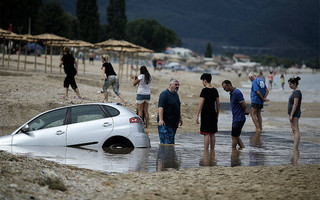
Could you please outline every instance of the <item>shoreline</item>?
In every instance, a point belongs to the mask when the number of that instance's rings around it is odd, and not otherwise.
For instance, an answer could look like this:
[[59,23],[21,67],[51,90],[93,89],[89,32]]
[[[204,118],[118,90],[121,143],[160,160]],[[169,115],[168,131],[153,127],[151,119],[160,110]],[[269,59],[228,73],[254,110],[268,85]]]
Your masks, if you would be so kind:
[[[201,167],[150,173],[146,172],[135,172],[124,174],[118,174],[106,173],[64,165],[42,159],[12,154],[7,152],[0,151],[1,172],[0,183],[0,199],[118,199],[207,199],[212,197],[229,199],[235,196],[240,199],[289,199],[320,199],[320,177],[320,164],[300,165],[222,167]],[[1,134],[3,134],[3,127],[12,127],[20,125],[36,115],[46,110],[66,105],[79,103],[102,102],[103,96],[100,92],[103,83],[100,79],[100,62],[95,62],[94,66],[87,65],[85,76],[80,72],[76,79],[80,92],[86,98],[82,100],[70,99],[66,101],[58,97],[64,94],[64,89],[62,85],[65,75],[59,73],[59,69],[55,66],[52,74],[46,74],[41,71],[33,70],[33,63],[27,63],[27,71],[16,71],[14,67],[7,69],[0,68],[0,110],[3,116],[0,120]],[[201,89],[200,73],[178,72],[172,72],[166,69],[160,72],[148,68],[154,79],[151,88],[152,95],[149,109],[151,126],[146,131],[152,134],[157,134],[156,118],[157,110],[157,100],[160,92],[166,89],[170,78],[175,76],[180,82],[181,86],[179,92],[184,123],[177,133],[198,133],[200,126],[195,123],[195,116]],[[286,102],[271,101],[266,104],[263,114],[264,131],[274,130],[285,131],[291,130],[286,111]],[[306,132],[320,136],[318,127],[320,107],[318,102],[303,103],[302,108],[304,109],[300,123],[301,132]],[[136,110],[135,96],[137,88],[132,86],[131,80],[124,79],[120,84],[120,91],[128,101],[127,109]],[[213,87],[221,88],[221,82],[227,78],[237,87],[241,82],[247,81],[247,77],[238,77],[236,73],[222,72],[218,75],[213,77]],[[231,116],[230,111],[226,110],[221,114],[219,129],[224,130],[231,130]],[[252,119],[247,116],[247,121],[243,131],[254,131]],[[122,102],[111,90],[109,99],[114,102]],[[227,95],[220,95],[221,101],[227,104],[229,100]],[[118,73],[117,64],[113,64],[117,73]],[[71,91],[70,96],[74,97],[75,93]],[[301,140],[307,139],[301,136]],[[247,102],[249,97],[245,96]]]

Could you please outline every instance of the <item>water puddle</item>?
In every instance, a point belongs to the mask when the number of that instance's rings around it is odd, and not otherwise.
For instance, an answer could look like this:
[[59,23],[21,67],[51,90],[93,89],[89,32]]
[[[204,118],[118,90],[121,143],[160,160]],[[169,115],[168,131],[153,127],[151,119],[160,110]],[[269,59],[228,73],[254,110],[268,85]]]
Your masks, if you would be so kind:
[[[214,151],[207,152],[203,150],[203,138],[200,134],[190,133],[186,134],[180,133],[176,135],[176,145],[159,145],[158,134],[150,134],[152,148],[146,148],[124,149],[115,151],[110,149],[94,149],[78,148],[56,147],[32,146],[1,146],[0,150],[4,150],[11,153],[49,160],[68,165],[111,173],[125,173],[137,171],[150,172],[161,171],[171,169],[194,168],[202,166],[265,166],[289,164],[309,164],[320,163],[320,156],[319,154],[320,144],[309,141],[300,143],[300,152],[293,152],[293,136],[291,132],[283,132],[279,133],[273,132],[266,132],[259,135],[252,132],[246,132],[242,133],[241,137],[245,145],[244,150],[232,150],[231,143],[230,132],[223,131],[216,135],[216,147]],[[301,133],[302,137],[317,137],[313,134]]]

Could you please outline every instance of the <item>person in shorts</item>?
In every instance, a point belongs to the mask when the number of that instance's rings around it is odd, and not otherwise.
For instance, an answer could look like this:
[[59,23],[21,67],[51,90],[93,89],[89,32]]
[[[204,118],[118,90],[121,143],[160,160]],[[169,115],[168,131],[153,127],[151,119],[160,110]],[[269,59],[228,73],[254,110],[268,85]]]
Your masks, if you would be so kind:
[[158,114],[157,118],[158,126],[158,130],[160,142],[162,144],[175,144],[175,137],[176,131],[179,125],[179,123],[181,127],[183,123],[181,115],[181,111],[180,106],[181,104],[178,93],[179,87],[180,85],[178,80],[176,79],[171,79],[169,83],[169,88],[164,91],[160,94],[158,104]]
[[150,99],[151,94],[150,89],[150,85],[152,80],[152,76],[151,75],[148,71],[146,67],[147,66],[141,66],[140,69],[140,75],[137,77],[133,77],[133,84],[134,86],[138,85],[137,93],[136,97],[136,101],[138,110],[138,115],[143,119],[145,119],[145,127],[148,128],[149,122],[149,114],[148,110]]
[[63,64],[64,68],[64,71],[66,75],[66,77],[63,84],[65,89],[65,96],[61,96],[63,97],[61,98],[68,99],[68,89],[71,84],[71,88],[76,92],[77,96],[76,98],[80,99],[82,98],[79,91],[78,87],[75,80],[75,77],[77,74],[78,65],[76,60],[75,59],[70,53],[70,51],[71,51],[69,47],[64,47],[63,52],[64,50],[64,54],[60,61],[59,66],[61,68]]
[[251,105],[250,114],[252,118],[252,120],[256,128],[255,132],[260,133],[262,132],[262,122],[261,111],[263,107],[264,102],[270,101],[266,98],[268,96],[269,92],[269,91],[264,81],[260,78],[255,75],[257,74],[252,73],[250,75],[249,73],[249,78],[252,83],[251,91],[250,95],[251,99]]
[[[119,91],[119,81],[118,77],[113,68],[112,64],[108,62],[108,56],[105,55],[101,57],[101,59],[103,64],[101,70],[102,68],[102,73],[101,80],[103,80],[105,81],[102,89],[103,89],[102,91],[104,94],[105,99],[104,99],[107,104],[108,100],[108,94],[107,90],[112,84],[113,90],[118,97],[123,101],[123,102],[125,106],[127,102],[126,101],[123,97],[123,96]],[[103,77],[106,75],[106,78]]]
[[245,115],[248,115],[249,113],[247,110],[247,105],[241,91],[235,87],[233,87],[231,81],[227,80],[226,80],[222,82],[222,87],[225,91],[230,93],[230,101],[232,112],[233,117],[232,124],[232,130],[231,134],[232,138],[232,148],[235,150],[238,144],[241,149],[245,147],[240,137],[242,129],[246,121],[246,119]]

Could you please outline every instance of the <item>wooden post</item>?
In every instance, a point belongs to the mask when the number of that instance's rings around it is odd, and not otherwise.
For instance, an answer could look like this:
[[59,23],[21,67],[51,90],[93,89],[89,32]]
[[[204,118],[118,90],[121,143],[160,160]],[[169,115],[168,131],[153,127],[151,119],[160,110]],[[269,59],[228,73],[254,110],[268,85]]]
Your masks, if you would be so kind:
[[9,69],[10,60],[11,48],[11,43],[10,45],[11,41],[10,39],[8,42],[8,64],[7,68]]
[[136,70],[140,67],[138,66],[139,62],[139,55],[137,51],[136,64],[136,66],[135,73],[136,71],[135,75],[137,76],[138,70]]
[[[129,74],[128,69],[129,71],[129,53],[127,53],[127,63],[126,76],[126,81],[128,81]],[[130,79],[129,78],[129,80],[130,80]]]
[[52,40],[50,43],[51,47],[50,45],[50,72],[52,75],[52,50],[53,52],[52,44]]
[[25,53],[25,59],[24,66],[24,70],[26,70],[27,57],[28,47],[29,41],[26,46]]
[[132,51],[131,56],[131,64],[130,77],[132,77],[133,63],[134,65],[133,61],[134,57],[134,53]]
[[17,69],[19,71],[20,55],[21,53],[21,39],[19,42],[19,52],[18,56]]
[[35,60],[34,69],[36,69],[37,55],[37,51],[36,53],[37,49],[37,41],[35,44],[34,56],[35,54]]
[[5,36],[3,39],[3,49],[2,62],[2,67],[4,67],[4,63],[5,51]]
[[[60,62],[62,57],[63,51],[62,46],[60,46],[60,55],[59,64]],[[60,69],[59,73],[61,74],[62,73],[62,69],[63,68],[59,67]]]
[[47,73],[47,44],[46,42],[45,51],[45,73]]
[[85,73],[85,63],[86,57],[85,56],[86,48],[84,46],[84,52],[83,57],[84,55],[83,62],[84,67],[83,70],[84,75]]
[[120,82],[121,80],[120,74],[121,70],[121,66],[120,68],[121,62],[121,50],[119,53],[118,69],[118,74]]

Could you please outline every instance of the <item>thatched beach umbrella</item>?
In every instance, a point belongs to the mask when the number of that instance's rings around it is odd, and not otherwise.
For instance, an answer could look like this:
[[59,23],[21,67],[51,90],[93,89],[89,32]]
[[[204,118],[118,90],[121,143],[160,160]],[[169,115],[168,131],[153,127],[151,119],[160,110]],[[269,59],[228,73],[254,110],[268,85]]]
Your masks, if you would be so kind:
[[[8,64],[7,68],[9,68],[10,60],[11,47],[10,42],[12,40],[21,40],[22,38],[22,36],[14,33],[12,32],[9,33],[9,34],[3,31],[1,32],[4,34],[0,35],[1,37],[4,41],[3,42],[4,47],[5,45],[5,40],[7,39],[9,40],[8,47]],[[5,50],[3,46],[3,51],[2,66],[4,66],[4,50]]]
[[[43,34],[34,36],[36,37],[38,41],[46,42],[45,53],[45,71],[46,73],[47,61],[47,45],[49,45],[51,49],[50,50],[50,71],[52,74],[52,44],[53,42],[62,41],[69,41],[69,39],[59,36],[52,34],[47,33]],[[36,61],[36,55],[35,57],[35,63]],[[35,67],[36,69],[36,64]]]
[[[133,61],[133,53],[144,52],[152,52],[152,50],[147,49],[129,42],[122,40],[115,40],[109,39],[109,40],[95,44],[95,46],[101,47],[105,47],[104,49],[108,51],[115,51],[119,52],[119,73],[120,79],[122,78],[122,74],[121,71],[123,68],[123,64],[124,60],[122,55],[124,51],[125,52],[131,52],[132,54],[132,63]],[[128,65],[127,67],[127,76],[128,74]],[[131,74],[132,76],[132,71]]]

